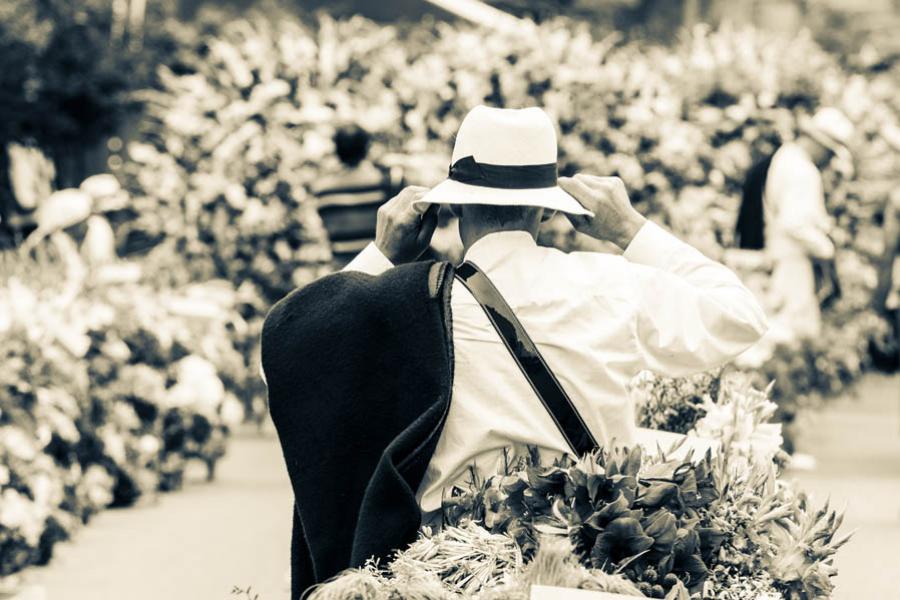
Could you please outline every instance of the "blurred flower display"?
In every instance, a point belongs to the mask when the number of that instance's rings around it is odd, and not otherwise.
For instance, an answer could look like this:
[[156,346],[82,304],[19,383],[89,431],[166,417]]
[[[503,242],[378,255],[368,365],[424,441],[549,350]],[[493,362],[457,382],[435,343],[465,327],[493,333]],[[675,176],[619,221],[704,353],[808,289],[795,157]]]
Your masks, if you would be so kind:
[[[157,65],[171,59],[181,28],[173,18],[175,2],[112,2],[108,0],[40,0],[5,0],[0,6],[0,70],[3,74],[3,94],[0,98],[0,141],[36,144],[56,162],[55,176],[62,185],[76,185],[85,175],[87,154],[116,130],[123,121],[139,107],[129,98],[130,92],[153,83]],[[127,13],[129,3],[132,7],[130,15],[122,15],[123,4]],[[0,163],[5,167],[4,152],[0,147]],[[21,207],[29,209],[27,201]]]
[[[66,538],[100,509],[131,504],[141,496],[180,487],[188,461],[197,459],[207,466],[210,476],[223,453],[228,430],[243,420],[242,383],[247,377],[245,361],[232,340],[247,327],[236,306],[236,295],[230,285],[213,281],[175,289],[158,286],[140,277],[141,265],[115,262],[91,266],[83,263],[67,234],[57,231],[36,247],[32,259],[21,253],[11,260],[3,256],[0,313],[10,317],[0,324],[0,454],[0,577],[49,560],[54,543]],[[54,251],[70,252],[66,261],[53,256]]]
[[[873,260],[881,252],[878,220],[887,197],[885,183],[900,167],[900,158],[889,137],[898,127],[894,87],[882,77],[849,73],[805,33],[789,39],[750,28],[697,26],[671,47],[622,40],[615,34],[597,38],[586,25],[563,17],[537,25],[524,21],[522,35],[484,31],[469,25],[438,23],[384,27],[359,17],[338,21],[322,14],[314,23],[275,11],[230,21],[193,39],[177,73],[163,69],[159,87],[140,94],[147,106],[144,142],[132,144],[125,172],[139,218],[119,229],[127,240],[175,238],[177,251],[187,253],[194,276],[221,276],[243,286],[259,315],[268,303],[326,271],[330,255],[309,191],[319,174],[335,167],[330,140],[336,125],[350,120],[364,125],[376,136],[371,154],[384,163],[402,165],[411,182],[432,185],[445,175],[453,135],[466,111],[480,103],[512,107],[540,104],[558,120],[561,173],[580,171],[623,177],[638,208],[711,256],[728,262],[743,179],[752,163],[795,136],[799,118],[826,104],[840,107],[856,121],[854,179],[833,168],[825,173],[829,210],[835,219],[843,299],[825,314],[825,331],[818,340],[761,351],[743,367],[759,373],[759,383],[776,380],[772,394],[788,418],[802,407],[843,391],[867,367],[869,339],[883,339],[888,325],[868,307],[875,282]],[[759,259],[732,265],[767,305],[768,264]],[[556,220],[543,239],[570,249],[603,249]]]

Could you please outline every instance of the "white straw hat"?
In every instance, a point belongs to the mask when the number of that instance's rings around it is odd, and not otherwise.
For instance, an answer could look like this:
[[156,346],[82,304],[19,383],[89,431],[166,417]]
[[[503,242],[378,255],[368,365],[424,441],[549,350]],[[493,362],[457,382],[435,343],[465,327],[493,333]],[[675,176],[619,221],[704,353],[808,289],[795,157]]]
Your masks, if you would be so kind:
[[849,147],[854,131],[854,125],[838,108],[826,107],[818,110],[811,119],[807,117],[800,121],[800,129],[819,143],[833,152],[840,161],[847,163],[851,168],[853,163],[852,156]]
[[547,114],[541,108],[505,109],[477,106],[471,110],[463,120],[455,141],[448,178],[430,190],[416,203],[445,204],[479,204],[509,206],[535,206],[580,215],[594,215],[557,185],[557,144],[555,127]]

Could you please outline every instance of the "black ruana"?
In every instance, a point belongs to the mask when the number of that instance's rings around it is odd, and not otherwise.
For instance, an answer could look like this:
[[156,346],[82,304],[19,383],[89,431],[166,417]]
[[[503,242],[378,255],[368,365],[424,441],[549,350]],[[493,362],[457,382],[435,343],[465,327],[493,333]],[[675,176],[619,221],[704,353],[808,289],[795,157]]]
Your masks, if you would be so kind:
[[415,494],[436,446],[449,406],[452,384],[453,355],[449,301],[453,269],[446,263],[422,262],[396,267],[377,277],[350,271],[332,274],[290,294],[274,306],[265,320],[262,338],[262,360],[268,386],[270,411],[279,437],[295,497],[292,543],[292,599],[297,600],[309,586],[325,581],[345,568],[361,566],[371,556],[383,558],[414,541],[422,518]]

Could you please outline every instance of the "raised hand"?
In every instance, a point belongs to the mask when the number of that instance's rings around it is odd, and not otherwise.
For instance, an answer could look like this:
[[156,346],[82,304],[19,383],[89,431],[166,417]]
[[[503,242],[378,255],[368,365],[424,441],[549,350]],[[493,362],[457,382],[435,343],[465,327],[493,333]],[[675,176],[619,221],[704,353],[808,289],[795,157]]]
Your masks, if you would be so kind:
[[405,188],[396,196],[378,208],[377,216],[375,244],[384,255],[395,265],[416,260],[427,248],[437,225],[439,205],[417,205],[413,203],[430,190],[420,186],[410,186]]
[[623,181],[617,177],[602,177],[583,174],[577,174],[573,177],[563,177],[558,180],[560,187],[575,198],[586,208],[594,213],[594,217],[565,214],[577,231],[599,240],[610,241],[624,250],[647,220],[633,208]]

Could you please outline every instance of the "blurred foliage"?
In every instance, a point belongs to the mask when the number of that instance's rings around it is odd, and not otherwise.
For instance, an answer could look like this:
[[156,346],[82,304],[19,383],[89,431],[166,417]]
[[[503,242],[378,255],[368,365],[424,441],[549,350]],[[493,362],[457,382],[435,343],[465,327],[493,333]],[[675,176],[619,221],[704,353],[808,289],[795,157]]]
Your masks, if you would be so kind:
[[173,53],[177,47],[174,29],[164,25],[173,15],[174,1],[150,2],[142,19],[114,36],[114,2],[108,0],[5,0],[0,5],[0,140],[32,141],[48,150],[70,142],[87,144],[99,141],[114,130],[130,104],[128,92],[151,84],[154,79],[157,65]]
[[900,22],[900,7],[895,7],[891,12],[876,8],[868,10],[864,9],[847,10],[833,7],[826,2],[815,2],[810,7],[807,15],[807,24],[814,33],[817,40],[825,49],[839,57],[849,66],[856,68],[872,69],[876,70],[890,66],[900,58],[900,40],[896,35]]
[[102,259],[88,236],[80,249],[69,234],[58,230],[30,253],[0,252],[0,524],[0,581],[30,565],[47,563],[57,542],[70,536],[93,515],[106,507],[131,505],[141,497],[176,489],[190,476],[189,462],[205,465],[209,478],[224,453],[227,434],[243,420],[242,383],[256,374],[245,365],[233,342],[247,326],[238,312],[237,296],[227,282],[212,282],[173,289],[156,287],[151,267],[112,260],[110,248]]

